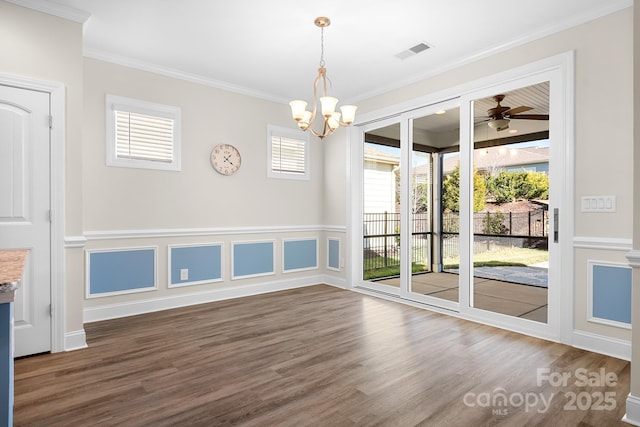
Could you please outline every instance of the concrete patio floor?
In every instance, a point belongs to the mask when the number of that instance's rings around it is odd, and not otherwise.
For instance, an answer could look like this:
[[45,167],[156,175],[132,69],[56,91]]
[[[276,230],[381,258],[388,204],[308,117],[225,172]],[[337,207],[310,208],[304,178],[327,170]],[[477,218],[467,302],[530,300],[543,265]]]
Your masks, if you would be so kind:
[[[474,306],[481,309],[545,323],[547,322],[547,304],[548,292],[547,288],[478,277],[474,277]],[[458,274],[446,273],[428,273],[412,275],[411,288],[413,292],[452,301],[458,302]],[[400,287],[400,278],[388,278],[376,282],[398,287]]]

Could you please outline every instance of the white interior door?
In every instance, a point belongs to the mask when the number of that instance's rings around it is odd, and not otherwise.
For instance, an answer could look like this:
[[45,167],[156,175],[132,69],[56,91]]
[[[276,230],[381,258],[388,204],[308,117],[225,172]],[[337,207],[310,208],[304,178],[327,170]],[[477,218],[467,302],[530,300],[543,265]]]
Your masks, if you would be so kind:
[[30,250],[22,281],[16,295],[14,306],[15,328],[15,357],[51,351],[51,234],[50,211],[50,94],[43,92],[0,85],[0,249],[24,248]]

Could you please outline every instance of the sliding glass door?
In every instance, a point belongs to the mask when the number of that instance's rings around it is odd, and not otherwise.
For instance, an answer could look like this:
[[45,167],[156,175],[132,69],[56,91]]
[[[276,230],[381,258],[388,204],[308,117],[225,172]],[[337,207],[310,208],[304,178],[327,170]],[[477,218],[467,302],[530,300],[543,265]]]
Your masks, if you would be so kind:
[[401,128],[399,120],[393,120],[379,123],[369,129],[364,130],[361,154],[362,190],[362,201],[360,206],[362,230],[361,265],[361,278],[368,288],[397,295],[400,291],[402,262],[403,256],[401,249],[401,209],[404,199],[401,195]]
[[558,73],[541,73],[507,83],[488,86],[460,97],[404,112],[390,119],[371,122],[359,129],[358,176],[362,195],[354,221],[359,223],[359,286],[416,302],[458,312],[464,317],[545,337],[560,336],[561,309],[561,246],[559,225],[566,166],[562,117],[562,91],[554,85]]
[[549,81],[473,100],[474,119],[472,160],[473,186],[473,213],[472,218],[473,254],[473,307],[491,312],[547,324],[549,272],[549,196],[551,192],[549,174],[551,167],[549,128]]
[[460,150],[460,116],[459,99],[429,106],[406,115],[411,144],[408,150],[409,159],[407,168],[408,198],[409,205],[407,211],[409,225],[406,238],[409,242],[408,252],[411,256],[410,274],[407,270],[408,282],[405,297],[414,300],[453,310],[458,310],[459,294],[459,282],[458,267],[453,265],[459,254],[459,224],[458,207],[454,199],[459,199],[460,182],[445,169]]

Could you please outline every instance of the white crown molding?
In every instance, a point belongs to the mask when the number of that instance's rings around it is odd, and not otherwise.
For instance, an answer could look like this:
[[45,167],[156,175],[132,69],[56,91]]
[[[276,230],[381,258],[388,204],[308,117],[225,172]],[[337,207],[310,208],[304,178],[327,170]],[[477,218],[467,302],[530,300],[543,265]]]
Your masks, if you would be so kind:
[[8,2],[20,6],[34,10],[82,24],[84,24],[91,16],[91,14],[82,10],[50,1],[38,0],[5,0]]
[[265,100],[282,104],[288,103],[288,100],[263,92],[203,76],[189,73],[180,70],[167,67],[126,57],[103,51],[89,48],[85,46],[83,53],[84,57],[111,63],[131,68],[173,78],[207,86],[235,93]]
[[627,251],[631,251],[632,247],[632,239],[622,238],[576,236],[573,239],[573,248],[606,250]]
[[320,225],[307,225],[303,226],[282,226],[260,227],[245,227],[211,228],[177,229],[158,229],[126,230],[100,231],[88,231],[83,234],[87,241],[98,240],[145,238],[185,237],[194,236],[207,236],[230,235],[257,234],[284,233],[312,232],[331,231],[344,231]]

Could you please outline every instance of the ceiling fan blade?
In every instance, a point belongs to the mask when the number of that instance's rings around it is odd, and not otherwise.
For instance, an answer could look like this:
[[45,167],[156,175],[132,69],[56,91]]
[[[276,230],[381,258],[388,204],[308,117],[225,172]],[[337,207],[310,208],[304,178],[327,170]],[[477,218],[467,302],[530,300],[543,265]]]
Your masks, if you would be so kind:
[[510,115],[509,118],[511,119],[532,120],[549,120],[549,115],[535,114],[521,114],[517,115]]
[[533,107],[523,106],[518,107],[512,108],[504,112],[503,114],[506,115],[512,116],[512,115],[521,113],[527,111],[529,111],[533,109]]

